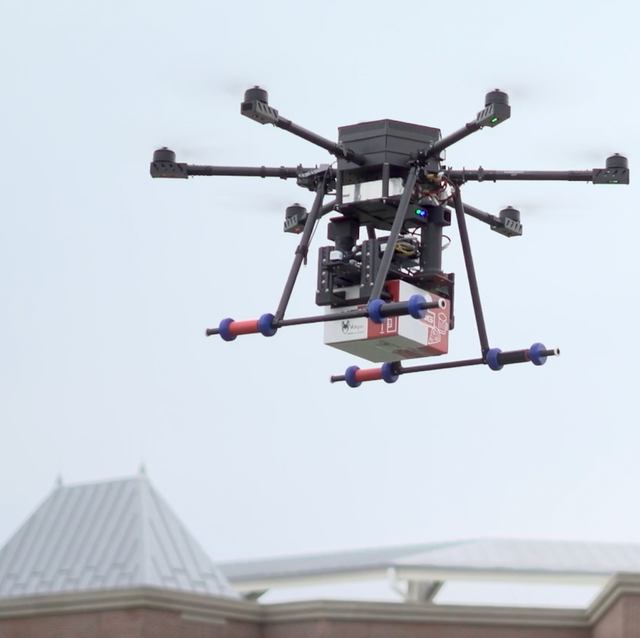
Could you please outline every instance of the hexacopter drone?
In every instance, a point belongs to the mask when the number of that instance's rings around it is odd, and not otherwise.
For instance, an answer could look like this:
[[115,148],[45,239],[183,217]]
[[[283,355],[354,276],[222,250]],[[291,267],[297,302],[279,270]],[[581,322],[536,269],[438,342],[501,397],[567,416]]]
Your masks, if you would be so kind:
[[[316,194],[310,212],[298,203],[286,208],[284,232],[301,234],[293,264],[276,311],[248,321],[222,320],[218,327],[206,330],[206,336],[217,335],[230,342],[240,335],[259,333],[270,338],[283,327],[324,322],[324,343],[382,366],[365,370],[351,365],[344,374],[330,377],[332,382],[344,381],[353,388],[365,381],[382,380],[393,384],[402,374],[483,364],[496,371],[505,365],[529,361],[538,366],[560,352],[537,343],[526,349],[504,352],[489,345],[466,224],[466,216],[476,218],[507,238],[522,235],[519,211],[508,206],[495,217],[461,201],[460,187],[468,181],[578,181],[599,184],[629,184],[628,160],[618,153],[607,158],[604,168],[581,171],[540,171],[456,170],[443,166],[443,150],[483,127],[494,127],[510,117],[508,94],[496,89],[486,95],[485,106],[470,123],[444,138],[439,129],[392,120],[372,121],[339,128],[338,144],[295,124],[269,105],[267,91],[257,86],[246,90],[240,113],[260,123],[275,125],[336,155],[337,163],[313,167],[244,167],[191,165],[177,162],[175,153],[166,147],[155,151],[150,168],[152,178],[186,178],[190,176],[247,176],[296,179],[298,185]],[[442,271],[443,229],[451,224],[452,211],[456,216],[482,355],[477,358],[403,367],[404,361],[447,354],[449,333],[454,327],[454,274]],[[328,238],[333,244],[319,249],[316,304],[324,308],[324,314],[299,318],[284,317],[301,265],[306,262],[310,243],[321,216],[336,213],[328,222]]]

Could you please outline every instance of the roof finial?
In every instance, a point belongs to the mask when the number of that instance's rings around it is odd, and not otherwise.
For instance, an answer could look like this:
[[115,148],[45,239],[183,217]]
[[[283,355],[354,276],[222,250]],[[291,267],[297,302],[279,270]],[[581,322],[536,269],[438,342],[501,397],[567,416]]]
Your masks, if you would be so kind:
[[61,473],[59,473],[56,478],[55,485],[56,488],[61,488],[63,485],[63,478]]
[[145,462],[142,462],[139,467],[138,474],[141,477],[146,477],[147,475],[146,467],[144,463]]

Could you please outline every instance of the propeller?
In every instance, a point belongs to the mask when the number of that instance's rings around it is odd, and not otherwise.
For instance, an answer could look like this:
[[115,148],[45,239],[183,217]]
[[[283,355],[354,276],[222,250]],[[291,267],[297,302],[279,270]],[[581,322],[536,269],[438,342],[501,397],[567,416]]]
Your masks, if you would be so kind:
[[[222,79],[214,83],[212,90],[216,95],[219,94],[239,102],[241,101],[246,90],[256,85],[255,81],[253,81],[247,78],[240,78],[236,76]],[[259,85],[263,88],[266,88],[261,84]]]
[[[523,104],[533,99],[536,93],[529,88],[519,82],[503,81],[499,80],[498,83],[494,82],[495,86],[499,87],[509,95],[509,100],[511,104]],[[487,91],[492,90],[488,88]]]
[[176,159],[179,162],[196,163],[212,163],[216,158],[225,157],[229,154],[231,147],[227,147],[217,144],[185,144],[183,140],[177,144],[175,140],[167,140],[160,144],[156,144],[152,145],[154,149],[159,149],[165,147],[173,150],[176,154]]
[[288,207],[295,204],[307,207],[304,202],[299,201],[301,198],[296,199],[297,193],[291,192],[291,197],[277,196],[270,194],[262,195],[256,191],[252,197],[252,206],[247,206],[246,198],[239,199],[237,198],[224,198],[224,201],[229,203],[232,208],[239,208],[252,214],[267,214],[277,216],[284,218],[285,212]]
[[[566,161],[576,164],[585,165],[586,168],[601,168],[605,166],[606,159],[614,154],[613,145],[609,145],[608,148],[601,147],[588,149],[571,150],[566,148],[559,152],[556,156],[564,158],[566,157]],[[614,152],[627,158],[629,154],[618,149]]]
[[519,199],[516,201],[509,200],[507,205],[502,206],[501,210],[511,208],[521,212],[525,216],[532,213],[538,213],[546,210],[549,206],[549,201],[546,202],[541,199],[536,200],[528,199]]
[[[523,223],[539,219],[549,220],[550,217],[557,216],[561,218],[569,216],[572,217],[577,213],[584,214],[589,212],[589,204],[585,202],[583,197],[556,197],[548,196],[531,198],[523,200],[519,199],[510,203],[511,207],[519,211],[521,215],[521,220]],[[505,206],[502,208],[509,208]]]
[[235,102],[238,108],[246,90],[258,84],[267,89],[271,79],[262,71],[258,79],[254,74],[242,72],[233,72],[222,75],[210,75],[193,69],[186,74],[182,72],[179,76],[171,75],[162,79],[162,91],[170,93],[172,97],[176,97],[211,105],[220,104],[223,100],[226,104],[231,101]]

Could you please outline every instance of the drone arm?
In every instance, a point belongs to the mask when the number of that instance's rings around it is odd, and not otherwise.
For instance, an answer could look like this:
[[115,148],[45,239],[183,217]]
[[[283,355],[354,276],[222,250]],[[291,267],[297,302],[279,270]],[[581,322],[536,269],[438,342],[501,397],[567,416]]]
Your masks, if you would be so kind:
[[299,172],[309,169],[280,166],[282,167],[245,167],[223,166],[193,165],[186,165],[189,176],[227,176],[250,177],[258,177],[263,178],[270,177],[274,177],[282,179],[296,178]]
[[462,128],[439,140],[426,150],[425,154],[427,158],[439,156],[442,151],[475,132],[480,130],[481,126],[475,121],[468,123]]
[[345,147],[304,128],[281,116],[278,110],[268,104],[268,91],[256,86],[246,91],[241,107],[241,114],[261,124],[270,124],[287,131],[326,150],[337,157],[346,159],[360,165],[366,164],[366,158]]
[[494,127],[509,118],[511,113],[507,94],[497,89],[488,93],[485,98],[485,108],[477,114],[476,119],[468,123],[462,128],[434,143],[430,148],[426,149],[425,154],[427,158],[438,156],[443,150],[479,130],[485,127]]
[[479,182],[486,181],[574,181],[593,182],[594,170],[582,171],[511,171],[485,170],[481,168],[475,171],[461,170],[452,170],[446,172],[447,177],[453,181],[460,184],[470,181],[475,181]]
[[606,159],[605,168],[597,168],[581,171],[508,171],[486,170],[481,167],[477,171],[457,170],[452,170],[445,172],[448,178],[458,184],[462,184],[469,181],[552,181],[570,181],[591,182],[595,184],[629,184],[629,171],[627,158],[616,154]]
[[465,214],[491,226],[496,224],[500,220],[495,216],[487,213],[465,203],[463,203],[464,212]]
[[194,165],[172,161],[153,161],[150,165],[150,175],[154,178],[181,178],[186,179],[192,176],[227,176],[250,177],[274,177],[282,179],[297,178],[300,173],[315,170],[310,168],[296,167],[247,167],[225,166]]
[[337,157],[342,158],[360,165],[366,164],[366,160],[363,156],[347,148],[298,125],[284,117],[278,115],[274,123],[276,127],[289,132],[326,150]]
[[322,217],[335,211],[336,209],[337,200],[336,199],[332,199],[327,203],[322,206],[320,210],[319,216]]

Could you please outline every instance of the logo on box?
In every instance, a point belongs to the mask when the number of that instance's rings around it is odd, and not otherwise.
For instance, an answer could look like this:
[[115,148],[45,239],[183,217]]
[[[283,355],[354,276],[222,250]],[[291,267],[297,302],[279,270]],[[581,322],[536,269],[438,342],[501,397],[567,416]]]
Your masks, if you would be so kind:
[[362,321],[356,322],[348,319],[341,321],[341,331],[343,335],[365,334],[366,326]]

